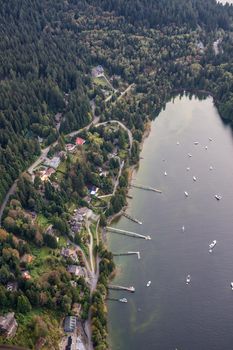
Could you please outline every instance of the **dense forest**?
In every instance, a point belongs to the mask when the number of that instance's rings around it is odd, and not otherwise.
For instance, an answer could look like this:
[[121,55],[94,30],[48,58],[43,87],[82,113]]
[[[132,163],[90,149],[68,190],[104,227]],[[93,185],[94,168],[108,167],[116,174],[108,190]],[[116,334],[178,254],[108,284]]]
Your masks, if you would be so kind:
[[[233,10],[231,6],[223,6],[212,0],[205,1],[199,0],[144,1],[146,0],[116,1],[93,0],[83,1],[73,0],[68,2],[60,1],[31,0],[21,1],[12,0],[2,2],[0,13],[1,52],[0,57],[0,164],[1,173],[0,188],[0,203],[13,181],[32,161],[40,152],[40,140],[43,146],[50,144],[57,139],[59,131],[65,133],[79,128],[90,121],[90,111],[89,100],[92,87],[90,76],[91,65],[98,63],[105,64],[109,72],[122,75],[125,80],[132,81],[138,74],[140,68],[141,72],[150,65],[154,69],[162,64],[154,56],[149,63],[144,51],[139,53],[139,48],[142,44],[142,36],[151,45],[165,52],[171,50],[176,51],[176,42],[179,34],[189,33],[198,29],[204,41],[209,41],[205,33],[212,33],[219,29],[227,31],[231,28]],[[62,113],[60,131],[56,126],[55,114]],[[164,62],[162,69],[166,69],[167,58],[162,54]],[[150,50],[151,55],[158,54],[158,50]],[[169,68],[167,80],[173,74]],[[206,71],[208,79],[212,79]],[[178,55],[174,53],[171,59]],[[226,56],[228,50],[224,50]],[[100,49],[96,52],[98,45]]]

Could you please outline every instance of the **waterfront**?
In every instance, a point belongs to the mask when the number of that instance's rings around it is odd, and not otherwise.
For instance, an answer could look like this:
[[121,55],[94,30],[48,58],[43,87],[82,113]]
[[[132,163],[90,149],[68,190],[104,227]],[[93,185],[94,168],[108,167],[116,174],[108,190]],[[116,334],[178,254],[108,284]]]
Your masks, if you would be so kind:
[[[109,327],[112,350],[176,349],[201,350],[230,350],[232,341],[233,303],[230,283],[233,279],[233,235],[232,214],[233,192],[232,180],[233,172],[233,141],[231,128],[223,124],[210,97],[201,101],[193,97],[176,97],[175,101],[167,103],[166,108],[152,124],[150,136],[146,139],[143,147],[139,169],[134,176],[135,182],[162,189],[162,194],[135,189],[129,190],[134,199],[129,200],[128,213],[142,221],[143,225],[137,225],[123,216],[114,227],[152,236],[152,241],[144,240],[108,233],[110,250],[115,253],[129,251],[140,251],[141,261],[134,256],[115,257],[118,273],[113,283],[128,286],[133,285],[136,289],[136,294],[125,294],[127,292],[111,291],[110,297],[128,297],[128,303],[109,302]],[[212,254],[208,253],[208,245],[214,238],[219,242]],[[191,283],[187,286],[185,282],[187,274],[191,274]],[[214,198],[215,193],[224,196],[219,202]],[[153,281],[148,289],[146,284],[148,280]],[[189,197],[185,198],[184,191],[189,192]],[[193,182],[193,175],[198,179]],[[185,232],[181,231],[184,224]],[[193,157],[187,157],[190,152]],[[193,145],[196,140],[199,144]],[[190,171],[185,170],[190,166]]]

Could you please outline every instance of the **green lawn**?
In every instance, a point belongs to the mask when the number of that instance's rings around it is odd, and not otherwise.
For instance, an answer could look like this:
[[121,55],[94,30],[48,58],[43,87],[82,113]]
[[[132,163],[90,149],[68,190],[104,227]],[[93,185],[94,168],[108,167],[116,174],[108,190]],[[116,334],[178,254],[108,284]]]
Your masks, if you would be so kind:
[[36,221],[37,221],[37,224],[43,228],[44,228],[48,227],[50,223],[49,222],[47,218],[42,214],[38,214]]

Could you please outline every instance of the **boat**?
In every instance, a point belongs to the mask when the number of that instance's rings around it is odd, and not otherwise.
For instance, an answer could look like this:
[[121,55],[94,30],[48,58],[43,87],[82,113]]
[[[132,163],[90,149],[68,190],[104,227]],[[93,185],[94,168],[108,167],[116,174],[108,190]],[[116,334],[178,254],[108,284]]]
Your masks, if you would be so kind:
[[220,200],[222,197],[219,195],[215,195],[214,197],[218,200]]
[[182,226],[182,230],[184,233],[185,229],[185,226]]
[[216,246],[217,242],[218,241],[214,240],[209,244],[209,252],[211,253],[212,252],[214,247]]
[[212,138],[209,137],[209,141],[212,141]]
[[180,143],[178,140],[176,144],[179,145]]
[[208,146],[205,146],[206,151],[208,148]]
[[196,141],[195,140],[194,145],[198,145],[199,143],[200,142]]
[[149,287],[151,285],[151,281],[148,281],[146,286]]
[[186,280],[186,284],[189,284],[191,280],[191,276],[189,275],[187,275]]
[[213,170],[213,166],[211,166],[210,165],[209,170]]
[[129,301],[125,298],[122,298],[118,300],[123,303],[127,303]]
[[164,175],[167,176],[167,172],[165,170]]
[[193,181],[196,181],[197,179],[194,175],[193,177]]
[[188,196],[188,192],[185,191],[184,193],[187,198]]
[[192,154],[188,153],[188,156],[191,157],[192,157]]
[[231,282],[231,288],[233,291],[233,282]]
[[186,170],[189,171],[190,169],[190,167],[187,167]]

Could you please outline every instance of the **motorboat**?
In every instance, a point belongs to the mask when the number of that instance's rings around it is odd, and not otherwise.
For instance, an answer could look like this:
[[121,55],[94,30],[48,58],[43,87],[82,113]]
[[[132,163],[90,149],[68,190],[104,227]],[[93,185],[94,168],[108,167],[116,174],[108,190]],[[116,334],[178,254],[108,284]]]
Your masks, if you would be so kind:
[[187,198],[188,196],[188,192],[185,191],[184,193]]
[[220,200],[222,197],[223,196],[217,195],[213,196],[218,200]]
[[231,282],[231,288],[233,291],[233,282]]
[[211,166],[210,165],[209,170],[213,170],[213,166]]
[[209,252],[211,253],[212,252],[214,247],[216,246],[217,242],[218,241],[214,240],[209,244]]
[[182,230],[184,233],[185,229],[185,226],[182,226]]
[[188,153],[188,156],[191,157],[192,157],[192,154]]
[[199,143],[200,142],[196,141],[195,140],[194,145],[198,145]]
[[213,141],[212,138],[209,137],[209,141]]
[[197,179],[194,175],[193,177],[193,181],[196,181]]
[[149,287],[151,285],[151,281],[148,281],[146,286]]
[[125,298],[122,298],[118,300],[123,303],[127,303],[129,301]]
[[191,276],[189,275],[187,275],[186,280],[186,284],[189,284],[191,280]]
[[208,146],[205,146],[206,151],[208,148]]
[[186,170],[189,171],[190,169],[190,167],[187,167]]
[[180,143],[178,140],[176,144],[179,145]]
[[167,176],[167,172],[165,170],[164,175]]

